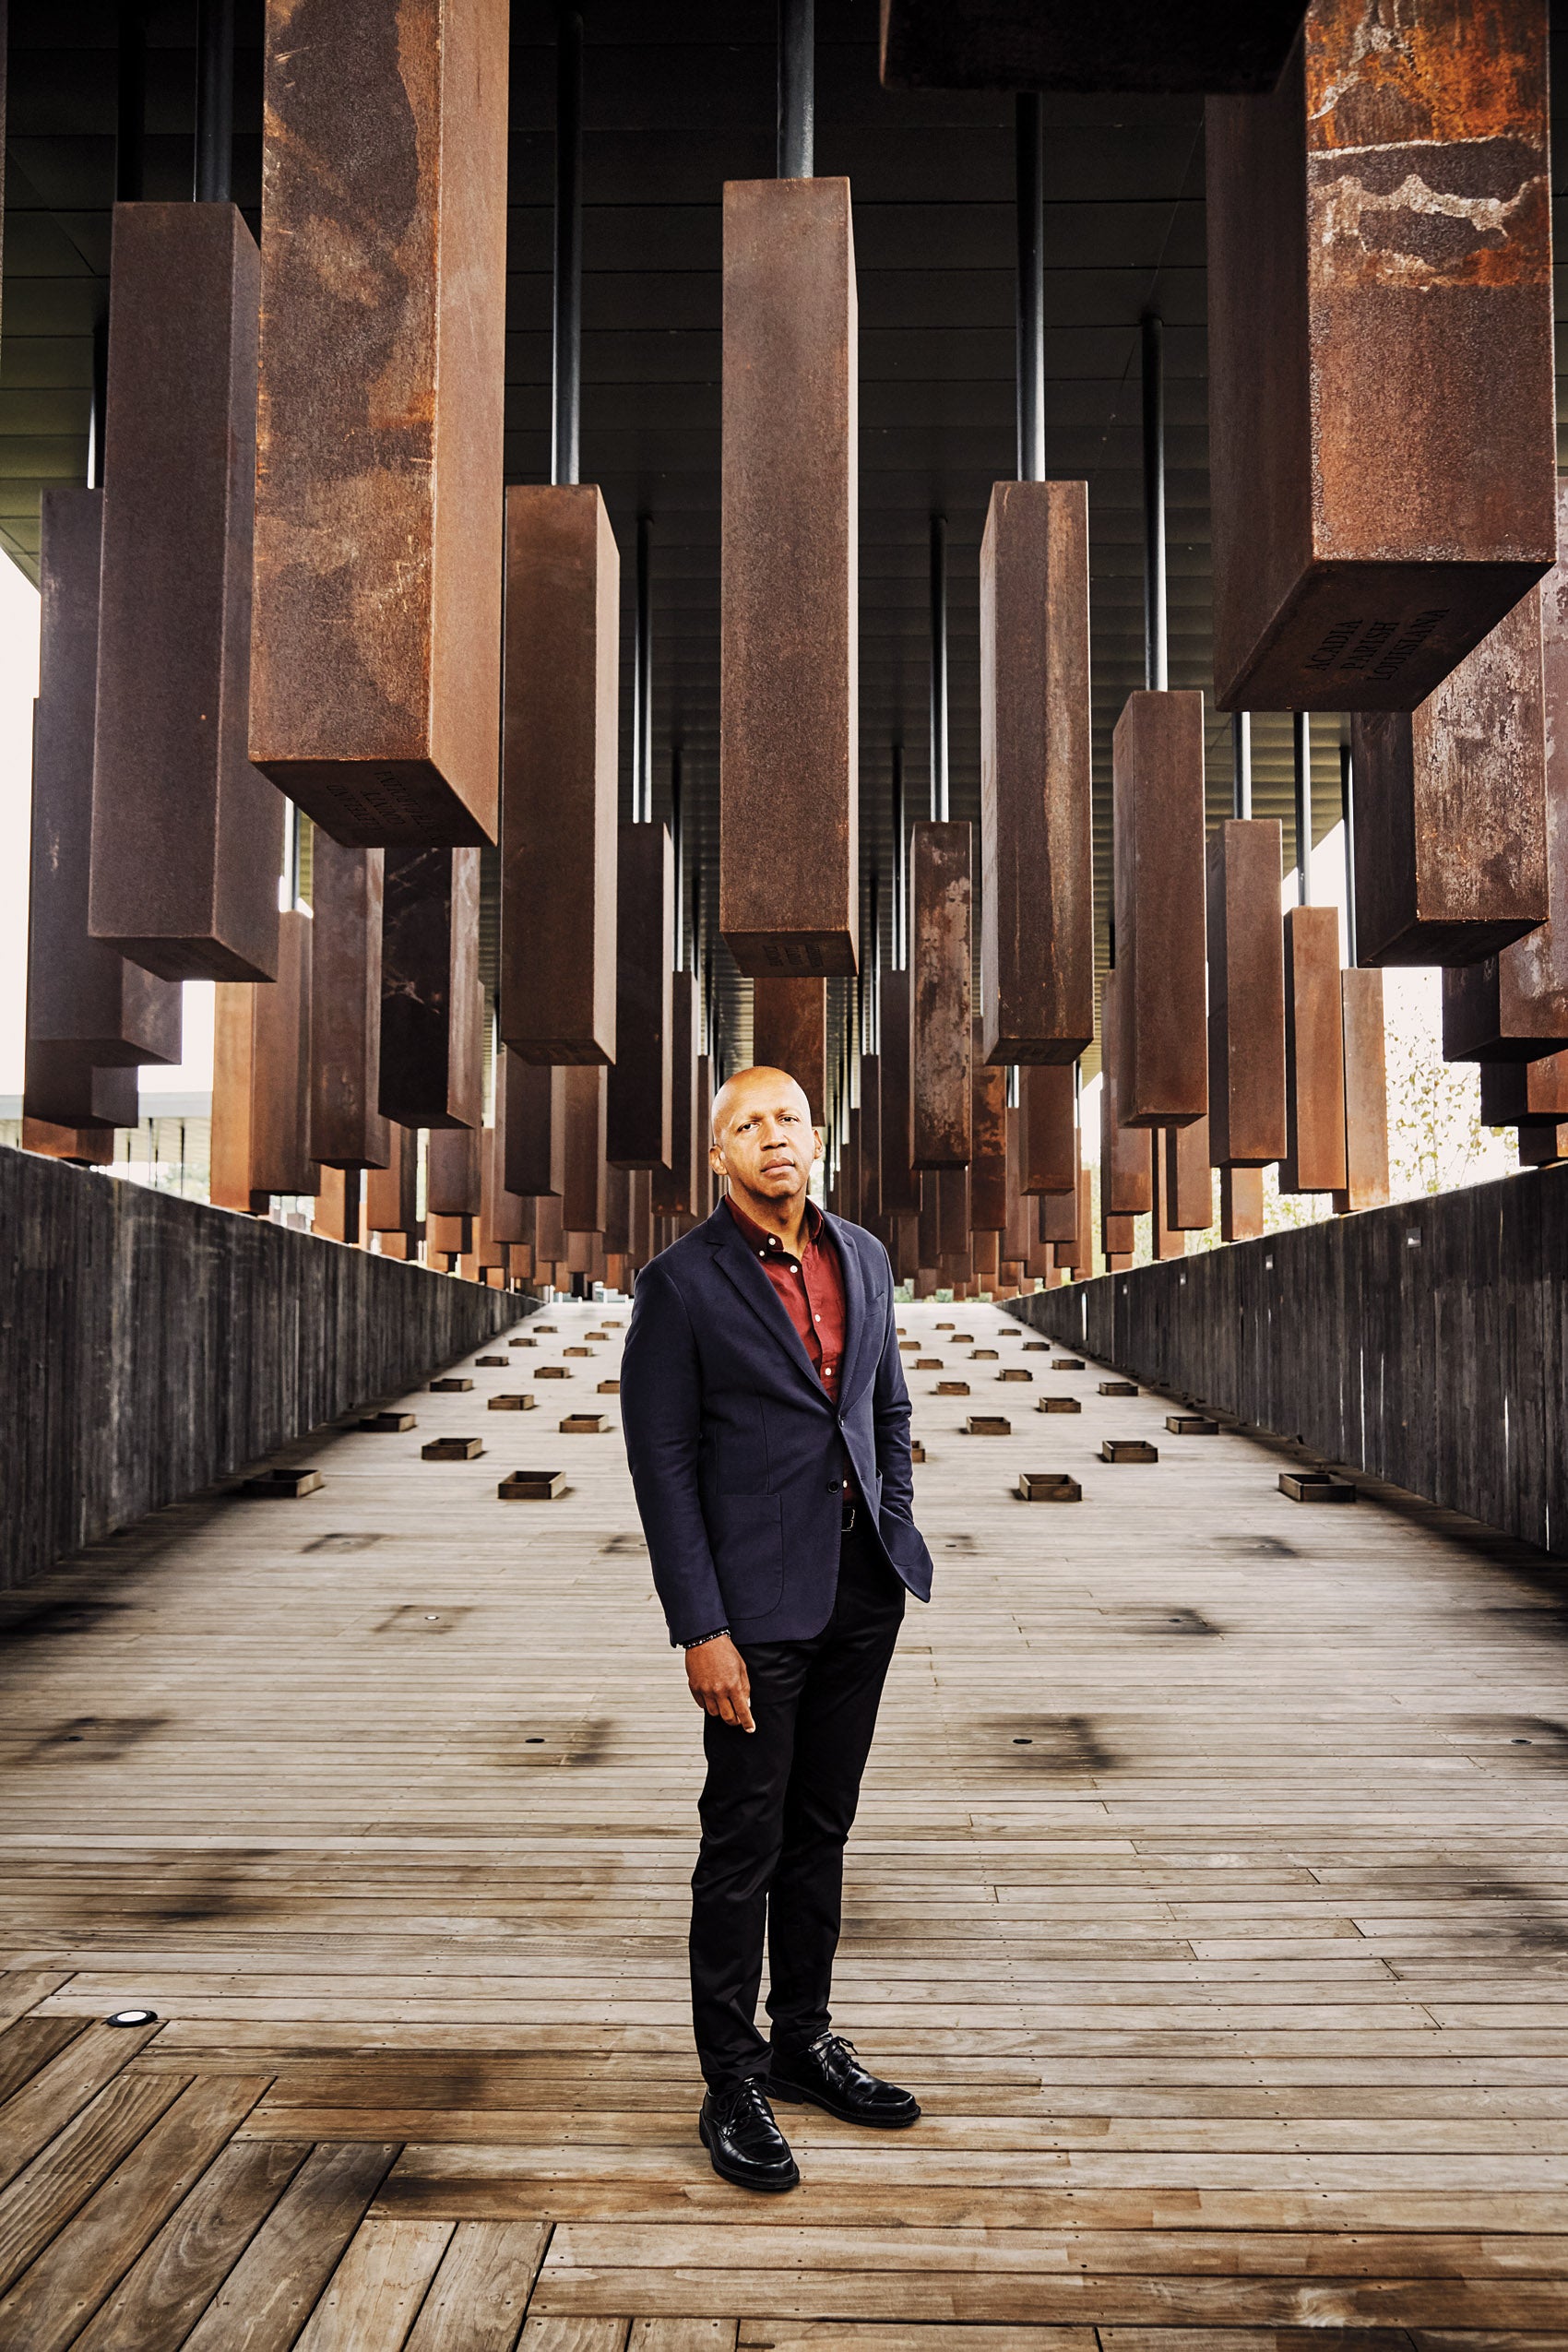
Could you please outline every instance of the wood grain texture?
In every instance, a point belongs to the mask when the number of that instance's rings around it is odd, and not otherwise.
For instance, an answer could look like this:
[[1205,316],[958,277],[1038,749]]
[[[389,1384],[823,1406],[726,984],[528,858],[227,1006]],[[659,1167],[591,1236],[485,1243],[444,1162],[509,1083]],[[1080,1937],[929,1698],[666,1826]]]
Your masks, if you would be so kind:
[[463,2221],[457,2225],[407,2345],[407,2352],[512,2352],[551,2231],[544,2222]]
[[220,2154],[115,2287],[78,2339],[78,2352],[147,2352],[150,2345],[182,2345],[310,2152],[307,2146],[274,2140],[233,2142]]
[[[0,1517],[0,1585],[16,1584],[116,1526],[193,1493],[336,1416],[421,1378],[519,1317],[517,1301],[274,1225],[109,1180],[31,1155],[0,1149],[0,1280],[29,1310],[0,1324],[0,1463],[9,1508]],[[90,1285],[76,1278],[83,1264],[99,1269]]]
[[397,2154],[396,2145],[372,2144],[350,2146],[318,2145],[294,2177],[186,2340],[187,2352],[290,2352],[331,2278]]

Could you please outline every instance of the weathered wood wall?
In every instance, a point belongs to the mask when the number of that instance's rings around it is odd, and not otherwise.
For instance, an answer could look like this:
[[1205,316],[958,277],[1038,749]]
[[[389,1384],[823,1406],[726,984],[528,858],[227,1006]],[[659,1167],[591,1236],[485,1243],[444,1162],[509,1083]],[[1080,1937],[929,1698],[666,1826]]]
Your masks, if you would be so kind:
[[1130,1376],[1170,1387],[1550,1550],[1568,1554],[1568,1168],[1557,1168],[1274,1235],[1018,1301],[1014,1309],[1036,1328],[1082,1348]]
[[84,1544],[205,1486],[370,1399],[401,1390],[520,1318],[523,1299],[36,1156],[0,1148],[0,1588],[18,1584]]

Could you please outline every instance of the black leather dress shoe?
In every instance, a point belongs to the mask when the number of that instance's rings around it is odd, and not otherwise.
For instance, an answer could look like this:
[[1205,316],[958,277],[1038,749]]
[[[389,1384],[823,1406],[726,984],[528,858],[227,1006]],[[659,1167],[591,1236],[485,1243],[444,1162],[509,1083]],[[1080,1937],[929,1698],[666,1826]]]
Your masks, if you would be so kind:
[[904,2129],[920,2120],[921,2109],[911,2094],[873,2075],[861,2063],[851,2043],[826,2031],[805,2049],[789,2052],[772,2051],[768,2085],[772,2098],[814,2104],[842,2120],[884,2129]]
[[750,2077],[727,2093],[706,2095],[699,2119],[699,2135],[708,2150],[715,2172],[736,2186],[766,2192],[784,2192],[799,2184],[800,2173],[787,2142],[778,2127],[760,2081]]

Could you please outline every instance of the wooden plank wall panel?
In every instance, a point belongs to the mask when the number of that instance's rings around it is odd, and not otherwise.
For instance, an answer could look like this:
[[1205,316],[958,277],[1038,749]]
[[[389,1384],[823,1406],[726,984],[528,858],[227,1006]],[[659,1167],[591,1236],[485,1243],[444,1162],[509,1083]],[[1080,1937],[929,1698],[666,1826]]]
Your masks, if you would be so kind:
[[1083,1348],[1133,1377],[1159,1383],[1266,1430],[1301,1438],[1310,1448],[1549,1550],[1568,1552],[1568,1445],[1560,1406],[1568,1368],[1568,1169],[1554,1169],[1275,1234],[1185,1260],[1180,1272],[1154,1266],[1018,1302],[1014,1310],[1035,1327]]
[[0,1587],[19,1583],[85,1543],[204,1487],[353,1407],[413,1382],[519,1318],[519,1301],[274,1225],[175,1198],[26,1153],[0,1149],[0,1291],[15,1304],[0,1324],[0,1482],[8,1503],[0,1518]]

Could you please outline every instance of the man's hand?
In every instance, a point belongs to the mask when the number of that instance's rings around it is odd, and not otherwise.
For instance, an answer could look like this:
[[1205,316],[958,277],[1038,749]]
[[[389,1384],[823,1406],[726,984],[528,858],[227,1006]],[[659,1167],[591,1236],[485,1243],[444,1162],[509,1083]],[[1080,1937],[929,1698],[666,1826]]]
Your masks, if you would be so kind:
[[749,1676],[742,1657],[728,1634],[723,1634],[684,1652],[689,1688],[695,1703],[711,1716],[752,1733],[755,1728],[749,1705]]

